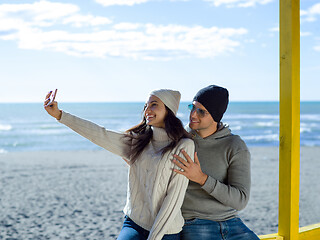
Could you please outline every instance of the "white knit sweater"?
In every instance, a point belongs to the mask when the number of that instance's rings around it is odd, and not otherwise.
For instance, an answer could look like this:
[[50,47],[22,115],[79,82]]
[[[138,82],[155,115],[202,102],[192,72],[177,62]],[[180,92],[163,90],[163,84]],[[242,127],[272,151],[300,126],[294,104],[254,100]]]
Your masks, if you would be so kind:
[[[184,149],[189,156],[194,156],[194,142],[190,139],[182,139],[176,147],[162,156],[159,150],[170,143],[170,140],[164,129],[153,127],[153,137],[142,153],[133,164],[129,167],[129,179],[127,191],[127,202],[123,212],[137,224],[150,232],[148,240],[161,240],[165,234],[172,234],[179,233],[182,229],[184,222],[180,209],[182,205],[188,183],[188,179],[182,175],[176,173],[171,170],[176,167],[172,162],[173,154],[181,155],[180,150]],[[77,117],[63,111],[60,122],[67,126],[94,143],[124,158],[128,158],[128,153],[129,147],[124,142],[124,134],[110,131],[89,121]]]

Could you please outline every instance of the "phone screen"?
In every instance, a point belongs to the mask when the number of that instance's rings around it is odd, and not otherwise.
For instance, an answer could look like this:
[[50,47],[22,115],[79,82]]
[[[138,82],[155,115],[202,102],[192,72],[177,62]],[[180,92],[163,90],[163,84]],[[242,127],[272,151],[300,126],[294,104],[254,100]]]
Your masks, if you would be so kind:
[[49,100],[49,101],[46,105],[46,106],[50,106],[55,99],[57,93],[57,89],[55,89],[54,93],[50,95]]
[[56,88],[53,94],[51,94],[50,99],[50,103],[54,101],[57,93],[57,89]]

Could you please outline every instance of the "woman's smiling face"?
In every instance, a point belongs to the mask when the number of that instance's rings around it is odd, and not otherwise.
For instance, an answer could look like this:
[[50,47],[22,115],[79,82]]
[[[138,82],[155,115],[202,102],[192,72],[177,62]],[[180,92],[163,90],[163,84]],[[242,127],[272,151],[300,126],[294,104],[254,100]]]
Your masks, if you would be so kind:
[[153,126],[156,127],[164,128],[165,126],[164,120],[166,116],[167,112],[167,111],[163,102],[157,97],[153,95],[151,95],[148,100],[145,106],[144,115],[147,125]]

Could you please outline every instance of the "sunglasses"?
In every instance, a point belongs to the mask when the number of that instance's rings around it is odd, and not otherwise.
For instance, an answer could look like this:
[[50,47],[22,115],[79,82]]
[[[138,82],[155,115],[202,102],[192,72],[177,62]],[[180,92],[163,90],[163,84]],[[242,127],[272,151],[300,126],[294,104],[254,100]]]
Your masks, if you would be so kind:
[[207,111],[196,107],[195,105],[191,104],[190,105],[189,103],[188,108],[191,113],[195,111],[196,111],[197,115],[201,118],[202,118],[207,114],[209,114]]

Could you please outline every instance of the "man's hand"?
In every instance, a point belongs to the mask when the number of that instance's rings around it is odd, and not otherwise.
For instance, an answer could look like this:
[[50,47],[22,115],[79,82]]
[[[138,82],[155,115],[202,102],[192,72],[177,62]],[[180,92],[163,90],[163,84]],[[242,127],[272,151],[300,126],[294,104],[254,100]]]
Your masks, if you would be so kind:
[[183,171],[178,170],[174,168],[174,171],[185,176],[190,180],[199,184],[202,186],[204,185],[208,177],[209,176],[204,173],[203,173],[201,169],[199,160],[198,159],[197,154],[195,151],[194,158],[194,163],[188,154],[183,150],[181,150],[182,153],[186,159],[186,160],[177,155],[174,155],[175,159],[173,160],[174,164],[175,164],[183,170]]

